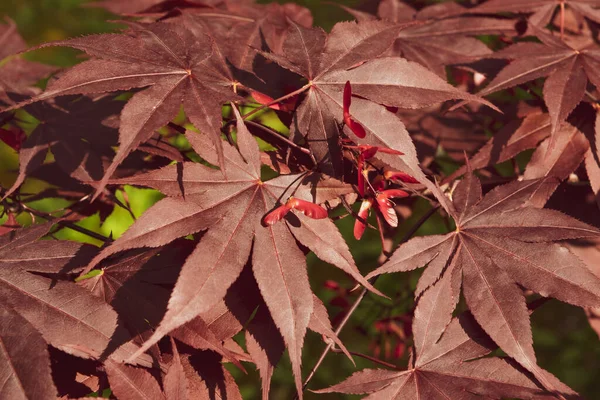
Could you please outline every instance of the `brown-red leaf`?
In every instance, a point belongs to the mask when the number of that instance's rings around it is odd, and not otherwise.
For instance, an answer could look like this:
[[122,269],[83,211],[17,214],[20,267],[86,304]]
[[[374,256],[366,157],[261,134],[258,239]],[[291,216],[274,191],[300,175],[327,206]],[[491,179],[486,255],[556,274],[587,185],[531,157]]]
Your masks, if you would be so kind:
[[7,399],[19,399],[54,398],[58,396],[56,388],[52,380],[48,347],[41,334],[23,317],[3,305],[0,309],[0,374],[3,380],[0,390],[0,397]]
[[[468,306],[477,321],[489,336],[509,355],[534,374],[547,389],[554,390],[553,384],[536,365],[528,314],[523,293],[517,284],[546,296],[555,298],[584,307],[597,307],[600,303],[600,280],[584,267],[581,261],[565,248],[554,242],[558,240],[580,238],[597,238],[600,234],[599,230],[556,211],[531,207],[531,200],[545,180],[517,181],[497,187],[482,198],[479,180],[469,172],[455,190],[452,215],[457,225],[457,230],[446,235],[416,238],[400,246],[387,262],[367,277],[397,271],[407,271],[431,263],[418,286],[420,294],[424,290],[424,306],[431,305],[430,298],[457,274],[459,279],[443,290],[453,287],[451,298],[456,301],[460,276],[462,276],[462,289]],[[448,317],[454,307],[447,309],[448,303],[442,303],[436,307],[429,306],[429,312],[439,312],[436,324]],[[450,251],[441,246],[449,243],[454,250]],[[437,284],[435,278],[442,275]],[[436,273],[428,274],[430,268]],[[417,330],[421,329],[417,320]]]

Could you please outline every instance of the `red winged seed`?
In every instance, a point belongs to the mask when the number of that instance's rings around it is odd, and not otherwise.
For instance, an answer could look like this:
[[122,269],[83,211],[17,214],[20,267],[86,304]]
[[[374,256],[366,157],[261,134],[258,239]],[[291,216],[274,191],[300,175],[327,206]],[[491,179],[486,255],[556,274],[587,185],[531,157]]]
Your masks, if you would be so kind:
[[276,208],[265,216],[262,221],[266,225],[271,225],[282,219],[290,210],[294,209],[300,211],[307,216],[314,219],[322,219],[327,218],[327,210],[317,204],[296,198],[290,197],[286,203]]
[[408,193],[402,190],[398,189],[390,189],[379,193],[376,197],[378,207],[387,223],[392,227],[398,227],[398,218],[396,213],[394,209],[394,205],[389,198],[407,197]]
[[347,81],[344,88],[343,101],[343,116],[344,122],[353,132],[357,137],[362,138],[366,138],[366,133],[364,129],[361,124],[353,120],[350,114],[351,96],[352,95],[350,82]]
[[359,211],[357,215],[365,221],[365,222],[360,221],[362,220],[357,219],[354,226],[354,235],[355,239],[360,240],[366,228],[366,223],[367,217],[368,219],[369,212],[373,204],[373,199],[365,199],[362,203]]
[[410,175],[406,173],[398,171],[390,171],[390,170],[384,172],[384,176],[386,180],[399,181],[401,181],[407,183],[418,183],[420,182]]
[[316,219],[322,219],[327,218],[328,214],[326,209],[314,203],[299,199],[297,198],[291,197],[286,204],[293,209],[300,211],[305,215],[311,218]]
[[271,225],[277,222],[283,218],[291,209],[292,208],[285,204],[278,207],[266,215],[263,219],[263,223],[266,225]]

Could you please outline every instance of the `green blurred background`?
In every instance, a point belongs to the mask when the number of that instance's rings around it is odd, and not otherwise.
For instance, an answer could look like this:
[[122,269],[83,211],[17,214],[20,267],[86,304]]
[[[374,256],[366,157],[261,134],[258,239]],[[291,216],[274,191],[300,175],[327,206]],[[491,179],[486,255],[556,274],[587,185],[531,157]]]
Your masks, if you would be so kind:
[[[544,305],[532,317],[534,340],[540,365],[553,373],[570,386],[591,399],[600,399],[600,346],[597,335],[590,329],[584,314],[580,309],[553,300]],[[87,6],[85,0],[1,0],[0,15],[8,16],[15,21],[21,34],[30,45],[81,35],[115,30],[117,26],[108,22],[119,18],[101,9]],[[371,296],[367,297],[340,337],[350,350],[372,355],[374,346],[379,345],[383,351],[378,356],[385,359],[386,341],[393,349],[397,335],[390,329],[378,329],[377,321],[396,321],[396,325],[402,328],[402,316],[412,308],[412,294],[419,272],[382,277],[377,287],[393,298],[393,302]],[[324,287],[327,280],[337,281],[341,287],[351,288],[352,284],[343,273],[309,255],[309,272],[312,288],[328,307],[332,320],[343,311],[344,301],[352,302],[354,294],[348,294],[345,300],[341,293]],[[361,271],[365,272],[375,267],[381,250],[377,233],[370,231],[359,244],[352,236],[352,219],[344,218],[337,223],[351,248]],[[310,388],[322,388],[340,381],[356,370],[342,354],[330,354],[311,383]],[[87,228],[118,238],[134,221],[127,211],[117,206],[111,216],[102,223],[97,215],[88,218],[81,223]],[[329,30],[336,21],[351,19],[347,13],[333,4],[317,0],[295,1],[311,9],[315,18],[315,24]],[[26,54],[28,59],[59,66],[69,66],[78,62],[78,52],[62,48],[51,48]],[[284,358],[273,377],[271,399],[285,399],[293,397],[293,383],[289,361]],[[18,157],[11,148],[0,142],[0,184],[9,188],[16,176],[15,172],[18,168]],[[153,190],[126,187],[125,192],[134,214],[138,216],[162,196]],[[244,375],[234,368],[230,368],[240,385],[244,399],[260,399],[259,375],[250,368],[249,375]],[[303,356],[304,371],[308,371],[314,364],[324,346],[320,336],[309,332]],[[397,243],[406,232],[428,209],[427,203],[417,201],[414,205],[412,216],[402,223],[395,237]],[[446,232],[448,228],[441,218],[435,216],[418,231],[418,235]],[[44,211],[53,211],[65,206],[64,199],[47,199],[29,205]],[[89,237],[65,228],[58,236],[67,239],[99,244]],[[43,183],[29,180],[25,187],[28,192],[40,191],[44,187]],[[357,369],[379,367],[372,362],[356,357]],[[386,361],[402,365],[406,363],[406,353],[399,358],[389,357]],[[305,398],[340,398],[340,395],[316,395],[309,392]],[[358,1],[337,1],[351,7]],[[21,215],[19,222],[28,224],[27,215]],[[123,193],[119,191],[118,195],[123,202]]]

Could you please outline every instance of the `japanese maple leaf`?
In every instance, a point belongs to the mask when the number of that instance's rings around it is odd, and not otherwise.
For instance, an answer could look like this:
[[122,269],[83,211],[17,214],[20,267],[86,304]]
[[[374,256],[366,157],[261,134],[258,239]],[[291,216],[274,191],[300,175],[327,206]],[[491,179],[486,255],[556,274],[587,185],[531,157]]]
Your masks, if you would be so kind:
[[[189,361],[191,357],[186,355],[180,356],[175,341],[171,340],[172,355],[164,353],[165,358],[172,356],[170,361],[165,367],[166,372],[162,376],[162,390],[156,374],[152,374],[149,370],[116,363],[110,360],[103,365],[107,375],[111,390],[119,399],[181,400],[199,398],[207,398],[214,397],[215,392],[227,399],[241,399],[234,380],[224,366],[218,362],[218,358],[205,353],[201,353],[204,361],[208,363],[209,368],[198,368],[195,363],[193,367]],[[221,389],[214,390],[216,386],[220,388],[226,385],[236,389],[238,395],[232,390],[228,390],[225,394]]]
[[[341,154],[338,123],[342,121],[344,110],[343,92],[347,81],[351,82],[353,94],[359,96],[352,99],[352,106],[349,111],[353,121],[361,125],[366,132],[365,138],[356,140],[360,144],[390,148],[405,153],[402,157],[389,154],[381,155],[380,159],[395,169],[405,171],[437,193],[437,187],[429,182],[420,169],[415,149],[401,120],[381,105],[409,108],[417,108],[452,99],[470,99],[482,101],[453,87],[433,73],[419,65],[398,57],[376,58],[389,48],[404,26],[382,21],[369,21],[361,23],[349,22],[336,24],[329,35],[319,29],[307,29],[294,24],[284,41],[282,55],[262,53],[267,57],[307,79],[309,83],[304,86],[305,98],[297,110],[291,134],[297,140],[305,136],[312,151],[326,173],[341,176]],[[354,137],[347,127],[348,137]]]
[[[366,369],[355,373],[343,382],[328,388],[315,391],[321,393],[370,394],[367,398],[372,400],[429,399],[523,398],[549,399],[555,397],[546,391],[529,375],[509,360],[497,357],[484,357],[496,348],[489,339],[476,325],[467,314],[452,320],[440,340],[435,339],[425,351],[417,351],[416,358],[408,370],[400,371],[377,369]],[[561,392],[570,395],[574,393],[549,374],[544,373],[561,388]],[[420,339],[419,335],[415,332],[416,340]]]
[[0,388],[0,397],[8,399],[54,398],[58,397],[57,390],[52,379],[47,343],[42,336],[28,321],[13,310],[2,304],[0,308],[0,373],[3,377],[3,382]]
[[[237,68],[246,71],[253,71],[255,67],[257,50],[269,50],[280,54],[288,30],[292,24],[297,24],[306,28],[310,28],[314,20],[309,9],[293,3],[281,4],[274,3],[263,4],[227,2],[217,9],[206,8],[202,9],[192,8],[186,18],[188,17],[205,28],[215,40],[216,44],[223,56]],[[278,85],[270,80],[274,76],[270,75],[267,83],[270,87]]]
[[600,0],[490,0],[468,11],[472,13],[498,13],[503,12],[534,13],[528,20],[536,25],[543,28],[551,21],[554,14],[558,8],[566,6],[576,13],[597,23],[600,23],[600,10],[596,9],[600,6]]
[[383,0],[378,4],[377,13],[380,17],[380,18],[389,20],[395,22],[408,22],[414,19],[416,14],[416,10],[409,5],[399,0]]
[[[598,72],[600,64],[600,51],[594,43],[583,47],[572,46],[542,30],[533,26],[534,32],[543,43],[524,42],[515,44],[494,54],[493,58],[503,58],[512,60],[489,84],[479,95],[485,95],[521,84],[542,77],[547,77],[543,87],[543,95],[552,123],[552,136],[556,135],[560,125],[583,99],[588,81],[596,87],[600,87],[600,76]],[[549,150],[554,146],[551,142]]]
[[243,400],[240,390],[234,378],[221,362],[219,358],[209,354],[202,353],[194,355],[180,358],[188,385],[188,398],[193,399],[215,398],[237,400]]
[[[497,164],[508,160],[525,150],[534,148],[544,139],[550,135],[552,125],[548,114],[540,113],[535,113],[526,117],[521,121],[514,121],[506,125],[483,145],[469,160],[470,169],[476,170]],[[468,169],[467,163],[445,179],[444,182],[451,182],[465,173]]]
[[590,185],[596,197],[596,201],[600,208],[600,113],[597,112],[595,124],[595,132],[594,136],[591,140],[590,147],[586,155],[585,162],[586,171],[590,181]]
[[47,102],[37,102],[24,108],[40,122],[23,144],[19,154],[19,174],[15,182],[5,195],[10,195],[24,182],[25,178],[42,165],[47,155],[47,151],[51,150],[56,162],[66,173],[83,181],[91,181],[101,179],[104,173],[102,158],[114,155],[112,148],[117,143],[117,131],[110,120],[111,116],[118,115],[124,103],[106,97],[98,99],[70,96]]
[[[563,123],[559,128],[556,140],[552,143],[552,138],[548,138],[541,143],[532,155],[523,175],[524,179],[540,179],[550,178],[547,183],[541,186],[539,190],[535,191],[530,198],[530,203],[536,207],[543,207],[550,198],[560,183],[568,178],[570,174],[574,172],[584,160],[590,148],[590,145],[584,134],[575,127],[567,123]],[[554,147],[550,148],[551,143]]]
[[[125,399],[133,398],[138,399],[175,400],[201,398],[214,398],[216,393],[218,398],[235,399],[242,399],[235,381],[216,356],[201,352],[198,356],[180,356],[175,341],[171,340],[172,358],[162,379],[163,390],[155,375],[143,368],[138,368],[109,361],[104,364],[111,390],[118,398]],[[199,358],[203,359],[201,363],[195,361]]]
[[[424,21],[434,19],[441,19],[464,14],[467,10],[459,4],[451,1],[434,4],[426,6],[418,11],[404,1],[400,0],[383,0],[379,2],[377,9],[377,16],[382,19],[388,20],[394,22],[409,22],[415,20]],[[339,5],[358,20],[366,20],[373,19],[374,15],[362,11]]]
[[117,398],[149,399],[164,400],[166,399],[157,380],[148,370],[114,362],[115,361],[109,360],[103,364],[108,377],[111,390]]
[[523,175],[525,179],[556,178],[547,180],[537,191],[531,195],[529,202],[536,207],[543,207],[561,181],[565,180],[582,162],[589,152],[590,145],[584,134],[575,127],[565,122],[561,124],[557,132],[555,142],[552,149],[548,148],[552,139],[546,139],[551,133],[551,123],[548,114],[539,114],[528,115],[516,130],[514,124],[508,124],[482,147],[471,159],[468,164],[460,168],[443,181],[451,182],[466,171],[469,167],[473,169],[485,168],[510,159],[525,150],[537,147],[530,160]]
[[[32,87],[36,82],[58,69],[55,67],[25,60],[18,56],[14,56],[3,62],[0,67],[0,102],[8,104],[13,103],[6,93],[14,93],[32,95],[39,93],[40,89]],[[26,49],[27,45],[18,32],[16,24],[12,20],[5,18],[7,24],[0,24],[0,61]]]
[[221,65],[225,62],[213,53],[213,43],[210,37],[197,31],[188,29],[182,22],[177,24],[157,23],[148,25],[130,24],[131,29],[124,34],[102,34],[51,43],[43,46],[68,46],[84,51],[93,58],[68,70],[57,79],[49,84],[45,92],[25,103],[30,103],[68,94],[83,94],[125,90],[137,87],[149,87],[134,95],[125,106],[121,114],[119,149],[114,159],[97,188],[98,194],[119,164],[141,143],[149,139],[155,131],[175,117],[182,104],[189,119],[198,129],[211,137],[216,146],[217,153],[222,157],[220,133],[221,123],[221,103],[236,97],[231,88],[232,82],[223,75]]
[[[570,241],[568,247],[572,252],[582,259],[586,265],[595,275],[600,277],[600,265],[598,265],[597,261],[600,256],[600,240],[596,240],[590,241],[586,240],[574,241]],[[586,309],[585,311],[590,325],[598,335],[600,339],[600,308],[594,309]]]
[[[252,274],[251,265],[246,265],[235,283],[229,288],[226,298],[220,304],[201,316],[203,320],[210,324],[212,330],[221,338],[230,337],[241,330],[243,325],[245,331],[247,351],[259,371],[262,382],[262,399],[268,400],[271,380],[273,372],[285,350],[285,344],[263,300],[258,286]],[[307,328],[335,342],[346,355],[350,357],[349,353],[333,331],[325,305],[313,294],[313,311]]]
[[81,270],[85,267],[97,252],[97,247],[67,240],[38,240],[49,232],[53,225],[51,222],[20,229],[14,229],[9,233],[0,238],[0,268],[9,269],[21,269],[25,271],[44,273],[64,273]]
[[503,19],[475,17],[477,18],[462,17],[428,22],[424,24],[411,26],[400,32],[393,48],[393,52],[406,58],[411,61],[417,62],[435,72],[441,77],[445,79],[446,75],[445,67],[449,65],[473,62],[493,53],[482,41],[472,36],[495,34],[515,35],[514,21]]
[[[260,173],[260,156],[257,145],[238,115],[237,133],[239,152],[233,147],[224,145],[225,172],[201,164],[185,163],[181,166],[171,165],[160,170],[114,182],[142,185],[156,188],[168,196],[143,214],[126,233],[99,254],[89,267],[115,252],[138,247],[154,247],[166,244],[177,238],[209,228],[198,245],[186,261],[170,299],[167,312],[151,339],[143,347],[144,351],[165,335],[208,309],[224,297],[227,289],[236,279],[251,255],[253,272],[265,302],[286,343],[296,377],[296,383],[300,389],[300,352],[313,307],[304,254],[297,246],[296,240],[312,250],[318,257],[342,269],[363,285],[375,290],[360,274],[340,233],[330,219],[312,219],[300,213],[294,215],[301,220],[262,226],[262,217],[292,195],[298,199],[320,203],[352,191],[351,187],[331,179],[320,180],[320,176],[287,175],[263,182]],[[206,139],[199,156],[210,162],[215,160],[215,146]],[[293,192],[300,183],[304,183]]]
[[[50,223],[19,230],[13,237],[9,235],[1,237],[0,246],[0,297],[1,303],[13,309],[41,333],[47,343],[68,353],[87,358],[91,353],[96,357],[109,356],[119,362],[129,358],[139,347],[130,342],[128,333],[117,324],[118,315],[110,306],[84,289],[71,282],[65,281],[53,282],[49,279],[27,272],[28,270],[39,271],[38,264],[43,254],[55,268],[69,263],[64,258],[70,259],[74,253],[72,245],[49,247],[42,245],[41,249],[47,248],[45,253],[32,254],[30,244],[48,232],[53,224]],[[150,365],[150,360],[146,355],[136,358],[135,363]],[[48,268],[42,268],[42,272],[48,272]],[[66,257],[65,252],[69,253],[71,257]]]
[[[462,283],[462,290],[466,303],[476,320],[501,349],[534,374],[546,388],[552,389],[552,384],[544,378],[536,364],[528,313],[523,292],[519,285],[547,297],[552,297],[581,307],[595,307],[600,305],[600,280],[589,271],[581,261],[556,241],[567,239],[598,237],[600,230],[553,210],[528,207],[529,200],[543,185],[545,180],[533,180],[517,181],[495,188],[482,198],[480,181],[469,172],[454,191],[451,214],[456,223],[456,230],[448,234],[414,238],[399,247],[388,261],[368,277],[390,272],[411,270],[429,264],[419,281],[415,295],[419,296],[442,276],[451,276],[449,290],[455,302],[448,302],[445,296],[436,297],[437,301],[443,301],[450,305],[443,314],[449,320]],[[443,330],[443,324],[436,328]],[[437,320],[444,320],[438,315]]]
[[[312,26],[313,18],[309,9],[293,3],[281,4],[274,3],[268,4],[256,4],[252,2],[236,2],[185,0],[168,0],[164,1],[150,0],[139,0],[125,4],[121,2],[106,2],[114,12],[122,13],[128,9],[127,15],[133,13],[140,16],[150,16],[174,23],[184,20],[197,24],[207,31],[215,41],[215,49],[236,68],[248,71],[252,71],[257,49],[269,49],[278,52],[285,37],[285,33],[290,25],[289,20],[306,27]],[[228,77],[232,75],[227,71]]]
[[[407,59],[418,63],[426,67],[444,79],[446,75],[445,67],[449,65],[472,62],[493,53],[483,42],[473,37],[477,35],[498,34],[515,35],[515,21],[505,19],[478,17],[461,17],[440,20],[428,20],[418,23],[409,25],[399,33],[393,47],[387,54],[392,55],[400,55]],[[395,14],[397,11],[403,15],[407,14],[402,3],[399,9],[395,10],[398,5],[385,5],[381,2],[377,14],[380,19],[408,22]],[[363,13],[357,14],[353,13],[358,22],[372,20],[375,16]]]
[[459,111],[443,115],[437,108],[433,111],[415,110],[399,110],[399,115],[405,124],[414,142],[422,164],[427,166],[433,162],[440,147],[453,159],[459,162],[464,161],[465,152],[469,155],[478,150],[486,141],[482,120],[483,114]]
[[[127,252],[120,257],[102,265],[101,269],[93,276],[78,282],[79,285],[88,289],[96,296],[101,298],[115,309],[136,341],[141,345],[151,336],[151,327],[158,325],[163,317],[170,294],[169,290],[159,285],[175,282],[178,270],[177,265],[183,264],[185,257],[189,252],[184,246],[172,246],[165,249],[160,248],[143,251],[136,250]],[[207,348],[217,352],[226,358],[240,365],[238,360],[232,352],[224,348],[220,340],[206,326],[206,330],[196,329],[196,340],[202,337]],[[184,331],[173,336],[187,338]],[[199,329],[202,322],[197,322],[194,327]]]

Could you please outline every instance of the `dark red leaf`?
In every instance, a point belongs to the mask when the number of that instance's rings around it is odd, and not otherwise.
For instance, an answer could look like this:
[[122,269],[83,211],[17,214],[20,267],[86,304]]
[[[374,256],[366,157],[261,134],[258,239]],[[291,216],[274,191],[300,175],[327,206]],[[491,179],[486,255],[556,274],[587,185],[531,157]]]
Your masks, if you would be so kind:
[[0,388],[0,397],[7,399],[15,399],[54,398],[58,397],[57,390],[52,380],[50,366],[50,360],[46,342],[41,335],[29,322],[14,311],[4,306],[0,306],[0,374],[3,378],[3,382]]
[[[493,345],[467,316],[452,321],[439,341],[432,343],[428,351],[417,355],[414,368],[404,371],[382,370],[362,370],[352,375],[345,381],[329,388],[316,391],[318,393],[327,393],[370,394],[369,398],[377,399],[462,398],[467,392],[469,397],[484,397],[550,398],[551,394],[544,391],[537,382],[515,365],[503,359],[495,357],[480,358],[494,349]],[[555,382],[560,388],[560,394],[570,396],[575,394],[559,382]]]
[[[452,269],[460,269],[462,273],[462,289],[468,306],[477,321],[491,338],[509,355],[534,374],[546,389],[555,390],[554,384],[537,365],[532,343],[529,316],[522,291],[519,284],[538,293],[585,307],[600,305],[600,280],[585,268],[580,261],[563,247],[552,241],[582,237],[592,238],[600,235],[599,230],[556,211],[526,207],[545,180],[516,182],[497,187],[482,198],[479,180],[470,173],[456,187],[452,214],[458,229],[444,236],[416,238],[400,246],[386,264],[366,277],[394,271],[406,271],[428,264],[436,272],[432,275],[424,274],[427,284],[419,282],[419,294],[435,282],[436,277]],[[448,252],[441,245],[450,241],[455,250]],[[450,311],[441,310],[447,318]],[[451,260],[456,260],[456,265],[452,266]],[[438,306],[430,309],[437,312]]]

